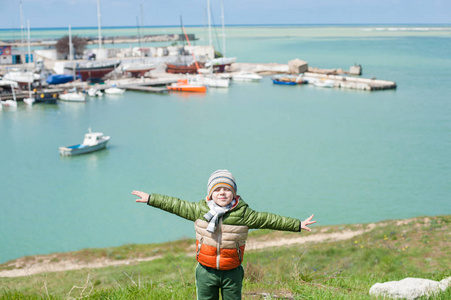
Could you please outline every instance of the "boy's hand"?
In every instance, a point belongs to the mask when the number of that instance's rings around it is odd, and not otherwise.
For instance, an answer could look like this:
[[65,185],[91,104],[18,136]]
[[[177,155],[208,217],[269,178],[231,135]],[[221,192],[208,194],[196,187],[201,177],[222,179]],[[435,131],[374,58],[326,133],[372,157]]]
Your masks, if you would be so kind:
[[147,203],[149,198],[150,194],[145,193],[140,191],[133,191],[132,194],[137,196],[141,198],[135,200],[136,202]]
[[311,221],[314,215],[312,214],[310,217],[303,221],[301,221],[301,230],[306,230],[310,232],[312,230],[306,226],[317,222],[315,221],[317,220]]

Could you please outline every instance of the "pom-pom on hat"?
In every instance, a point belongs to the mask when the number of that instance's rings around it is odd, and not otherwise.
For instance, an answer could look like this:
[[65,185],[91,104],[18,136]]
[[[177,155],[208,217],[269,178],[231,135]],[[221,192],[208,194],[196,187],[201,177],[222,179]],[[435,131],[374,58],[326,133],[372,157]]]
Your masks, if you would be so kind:
[[222,169],[224,170],[218,170],[212,173],[209,179],[208,178],[207,191],[207,199],[210,199],[213,191],[217,188],[220,187],[226,187],[230,189],[233,193],[234,197],[236,197],[237,189],[237,187],[234,176],[228,170]]

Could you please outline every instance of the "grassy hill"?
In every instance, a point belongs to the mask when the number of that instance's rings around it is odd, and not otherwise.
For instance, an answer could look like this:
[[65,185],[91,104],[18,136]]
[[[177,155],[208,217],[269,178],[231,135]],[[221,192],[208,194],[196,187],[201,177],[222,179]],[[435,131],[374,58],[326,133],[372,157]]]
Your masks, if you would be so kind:
[[[242,299],[374,299],[367,294],[371,286],[376,283],[412,277],[440,280],[451,275],[451,215],[433,217],[421,217],[405,220],[390,220],[378,223],[335,226],[315,226],[312,233],[291,233],[262,230],[251,232],[244,260],[245,276]],[[194,239],[185,239],[169,243],[141,245],[128,245],[112,248],[83,250],[74,252],[22,258],[0,265],[0,276],[11,276],[16,271],[29,271],[29,275],[20,277],[0,277],[0,299],[192,299],[196,299],[194,272],[197,263],[194,254]],[[57,266],[69,269],[78,267],[82,269],[40,273],[32,266],[40,266],[48,270],[58,270]],[[446,292],[436,295],[434,299],[451,299],[451,287]]]

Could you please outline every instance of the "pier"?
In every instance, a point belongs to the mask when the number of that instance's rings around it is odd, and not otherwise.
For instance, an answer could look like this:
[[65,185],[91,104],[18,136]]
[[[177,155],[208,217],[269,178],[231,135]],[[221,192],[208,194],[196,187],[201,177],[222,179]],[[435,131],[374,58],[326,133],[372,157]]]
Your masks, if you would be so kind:
[[127,90],[143,92],[159,93],[163,93],[168,92],[168,89],[165,87],[151,87],[143,85],[130,85],[128,86],[117,86],[120,88],[124,88]]
[[351,89],[365,90],[370,91],[392,89],[396,89],[397,86],[395,82],[392,81],[373,79],[364,78],[348,76],[328,75],[306,72],[304,74],[304,78],[322,79],[334,81],[334,87],[338,88]]
[[[183,77],[185,76],[180,74],[171,74],[171,76],[163,76],[163,78],[124,78],[113,80],[109,80],[102,84],[97,84],[91,85],[86,82],[82,82],[78,81],[61,84],[57,86],[53,86],[49,88],[45,88],[36,92],[32,91],[31,95],[34,97],[42,93],[54,93],[58,94],[75,87],[78,90],[87,90],[92,87],[102,91],[114,85],[119,88],[125,89],[131,91],[162,94],[168,92],[166,86],[176,82]],[[24,98],[28,98],[29,94],[28,90],[22,90],[24,89],[16,91],[15,96],[17,101],[23,101]],[[5,100],[13,99],[13,93],[0,93],[0,100],[4,101]]]
[[[295,75],[303,74],[304,78],[308,79],[312,82],[316,79],[334,80],[334,88],[353,89],[371,91],[393,89],[397,88],[396,82],[392,81],[376,79],[377,78],[365,78],[358,76],[352,76],[338,75],[336,74],[338,69],[325,69],[313,68],[306,65],[302,72],[293,71],[288,64],[269,63],[265,64],[251,63],[236,63],[231,66],[231,72],[234,73],[241,71],[258,73],[262,75],[290,74]],[[344,71],[343,74],[349,74],[353,72]],[[355,67],[356,66],[351,66],[350,71]]]

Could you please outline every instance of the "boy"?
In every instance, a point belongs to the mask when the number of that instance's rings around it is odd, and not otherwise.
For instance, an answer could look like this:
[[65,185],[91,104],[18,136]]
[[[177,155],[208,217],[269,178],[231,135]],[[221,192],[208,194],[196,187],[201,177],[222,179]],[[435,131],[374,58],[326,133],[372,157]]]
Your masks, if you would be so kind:
[[136,202],[146,203],[151,206],[159,208],[194,222],[196,234],[196,256],[198,263],[196,270],[196,279],[197,299],[219,299],[219,291],[221,291],[222,299],[241,299],[241,294],[244,271],[242,266],[245,244],[249,229],[269,229],[300,232],[302,229],[312,231],[307,226],[317,221],[312,221],[313,215],[303,221],[270,213],[253,211],[236,193],[237,189],[235,178],[228,170],[218,170],[213,172],[208,181],[206,199],[199,202],[190,202],[167,196],[146,193],[134,190],[132,194],[140,197]]

